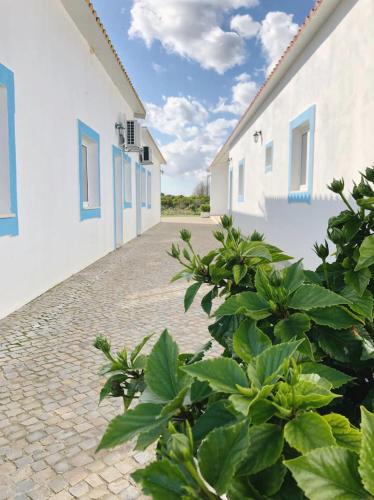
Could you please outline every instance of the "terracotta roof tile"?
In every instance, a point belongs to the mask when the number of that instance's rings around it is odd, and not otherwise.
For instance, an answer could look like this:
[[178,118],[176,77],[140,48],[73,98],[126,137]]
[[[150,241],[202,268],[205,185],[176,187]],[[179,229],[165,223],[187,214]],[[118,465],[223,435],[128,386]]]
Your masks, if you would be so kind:
[[237,124],[231,133],[223,146],[218,153],[216,157],[219,156],[220,153],[233,136],[239,126],[244,120],[247,114],[252,107],[268,85],[269,81],[271,80],[278,69],[281,65],[287,54],[291,51],[293,47],[297,42],[301,34],[313,18],[321,5],[325,0],[316,0],[314,6],[309,13],[302,24],[299,27],[298,31],[289,44],[283,52],[280,58],[262,85],[244,113],[239,120]]
[[119,56],[113,45],[113,44],[100,18],[97,14],[91,1],[89,0],[85,0],[86,3],[95,19],[97,24],[102,32],[106,40],[112,51],[114,56],[124,75],[134,92],[142,107],[144,108],[140,98],[131,81]]

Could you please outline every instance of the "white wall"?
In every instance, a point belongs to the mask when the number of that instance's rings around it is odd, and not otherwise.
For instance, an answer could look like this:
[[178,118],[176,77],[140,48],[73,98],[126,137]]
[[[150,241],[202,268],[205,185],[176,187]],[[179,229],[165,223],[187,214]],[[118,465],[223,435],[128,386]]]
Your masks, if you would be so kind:
[[[311,249],[314,242],[325,238],[328,217],[338,212],[343,206],[325,186],[334,178],[343,177],[349,186],[358,178],[359,171],[372,164],[374,159],[373,123],[374,109],[374,4],[373,0],[342,0],[336,10],[298,59],[291,69],[253,119],[244,133],[229,152],[233,167],[233,213],[236,222],[248,233],[256,229],[265,232],[268,241],[280,246],[296,258],[305,257],[306,265],[311,266],[318,262]],[[289,123],[312,105],[316,105],[313,193],[311,205],[303,203],[288,203],[289,135]],[[238,176],[238,162],[245,158],[245,196],[243,203],[237,202]],[[274,144],[273,171],[265,174],[265,144],[272,139]],[[253,135],[257,129],[263,132],[263,143],[254,144]]]
[[[7,314],[114,249],[114,235],[112,145],[118,144],[114,124],[124,113],[129,120],[133,117],[133,113],[59,1],[39,0],[16,2],[12,0],[0,0],[0,62],[14,72],[15,83],[17,179],[19,223],[19,235],[15,237],[4,236],[0,238],[0,268],[1,282],[0,317]],[[101,218],[80,221],[79,190],[78,138],[77,122],[78,118],[100,134],[101,198]],[[132,210],[125,210],[124,231],[126,241],[135,236],[135,202]],[[158,216],[156,202],[159,191],[154,193],[156,220]],[[135,170],[133,170],[133,200],[135,200]]]
[[228,204],[228,164],[220,164],[215,167],[211,172],[210,189],[210,206],[212,215],[222,215],[227,212]]

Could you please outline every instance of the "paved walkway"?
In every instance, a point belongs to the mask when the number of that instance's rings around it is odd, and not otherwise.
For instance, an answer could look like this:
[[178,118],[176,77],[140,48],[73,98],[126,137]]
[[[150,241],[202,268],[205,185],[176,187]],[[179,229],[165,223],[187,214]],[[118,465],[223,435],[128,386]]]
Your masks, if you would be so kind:
[[117,349],[125,345],[132,347],[146,334],[167,327],[183,348],[199,347],[207,338],[207,318],[196,303],[185,316],[183,310],[184,283],[169,284],[169,278],[180,269],[177,263],[165,254],[181,227],[187,227],[192,231],[197,248],[204,252],[212,248],[211,226],[195,224],[189,226],[186,219],[185,224],[163,223],[77,274],[0,322],[0,451],[0,499],[26,499],[111,498],[130,499],[139,497],[139,492],[129,476],[130,472],[148,460],[149,454],[132,452],[129,446],[94,454],[95,449],[108,421],[121,411],[120,400],[107,400],[98,408],[98,394],[103,380],[96,374],[103,360],[98,351],[91,346],[96,334],[105,334]]

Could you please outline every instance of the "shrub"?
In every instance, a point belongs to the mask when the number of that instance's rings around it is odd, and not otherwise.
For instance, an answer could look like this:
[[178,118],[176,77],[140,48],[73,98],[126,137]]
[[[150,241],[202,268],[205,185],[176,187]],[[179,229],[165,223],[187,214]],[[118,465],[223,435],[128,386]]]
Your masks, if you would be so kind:
[[201,212],[210,212],[210,205],[206,204],[202,204],[201,207]]
[[[111,448],[136,437],[136,449],[143,449],[157,441],[156,461],[132,475],[146,493],[157,499],[300,499],[369,498],[374,495],[373,471],[374,463],[373,365],[374,357],[373,324],[373,200],[366,186],[360,189],[359,209],[329,221],[328,235],[337,240],[335,228],[341,232],[334,262],[328,262],[329,250],[327,243],[314,246],[323,263],[316,271],[303,270],[301,260],[281,269],[275,268],[279,262],[286,262],[291,258],[276,247],[265,242],[263,235],[255,232],[247,238],[234,228],[230,217],[221,218],[221,229],[213,234],[220,244],[219,248],[202,257],[193,249],[190,231],[181,230],[183,248],[173,245],[169,254],[180,262],[183,268],[173,279],[185,278],[194,281],[186,290],[184,305],[187,312],[202,285],[209,288],[200,302],[206,313],[211,315],[214,300],[219,298],[219,304],[213,315],[215,321],[209,328],[211,335],[224,348],[221,356],[204,358],[212,343],[208,343],[195,353],[181,353],[169,333],[164,331],[149,354],[138,360],[147,336],[130,357],[125,349],[115,357],[105,339],[99,339],[98,346],[110,362],[106,370],[111,374],[100,395],[124,396],[125,413],[112,420],[98,448]],[[343,193],[342,180],[330,186],[349,204]],[[370,187],[372,170],[368,169],[361,183]],[[129,401],[139,396],[139,404],[128,410]]]

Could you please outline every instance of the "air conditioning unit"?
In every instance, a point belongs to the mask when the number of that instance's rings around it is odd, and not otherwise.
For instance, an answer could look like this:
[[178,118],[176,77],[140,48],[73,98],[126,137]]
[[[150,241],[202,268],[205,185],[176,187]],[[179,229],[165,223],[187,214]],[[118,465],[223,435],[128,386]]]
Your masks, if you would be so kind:
[[148,146],[143,146],[141,156],[141,163],[146,164],[152,164],[152,149]]
[[127,120],[126,123],[126,149],[129,151],[139,151],[140,149],[140,126],[137,120]]

